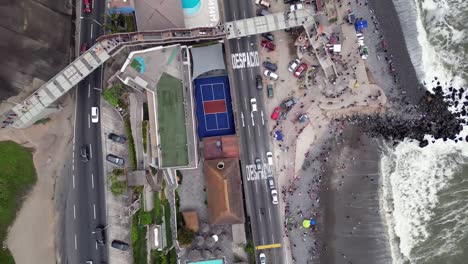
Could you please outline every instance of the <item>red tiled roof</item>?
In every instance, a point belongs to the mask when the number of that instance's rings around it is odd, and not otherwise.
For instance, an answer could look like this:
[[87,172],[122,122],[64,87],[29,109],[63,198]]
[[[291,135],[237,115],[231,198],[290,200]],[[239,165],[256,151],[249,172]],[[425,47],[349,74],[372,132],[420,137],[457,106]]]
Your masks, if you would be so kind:
[[[222,158],[239,158],[239,150],[238,143],[236,135],[229,135],[227,136],[219,136],[204,138],[203,140],[204,152],[204,156],[205,160],[217,159]],[[219,147],[217,143],[217,142],[219,142]]]

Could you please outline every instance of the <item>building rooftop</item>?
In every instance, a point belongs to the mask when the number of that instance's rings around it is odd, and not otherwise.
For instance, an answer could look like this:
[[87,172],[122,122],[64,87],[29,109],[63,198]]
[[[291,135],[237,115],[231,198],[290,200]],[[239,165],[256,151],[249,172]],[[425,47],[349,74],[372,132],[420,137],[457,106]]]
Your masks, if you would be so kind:
[[237,158],[238,160],[239,154],[239,150],[237,136],[235,135],[228,135],[226,136],[222,136],[208,137],[203,139],[203,144],[204,158],[207,160],[217,159],[224,158]]

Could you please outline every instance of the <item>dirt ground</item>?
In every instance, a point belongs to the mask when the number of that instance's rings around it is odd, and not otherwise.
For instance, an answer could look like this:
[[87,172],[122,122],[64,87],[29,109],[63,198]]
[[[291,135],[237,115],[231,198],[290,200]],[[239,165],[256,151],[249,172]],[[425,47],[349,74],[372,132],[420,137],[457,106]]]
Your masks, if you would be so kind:
[[55,236],[57,219],[54,200],[55,184],[60,172],[64,165],[64,160],[70,150],[72,139],[72,117],[74,102],[68,94],[62,101],[63,110],[50,116],[51,120],[45,124],[35,125],[26,129],[18,130],[10,128],[0,130],[0,141],[11,140],[23,145],[34,149],[33,159],[38,179],[36,184],[31,191],[25,198],[23,205],[8,233],[7,244],[17,264],[23,264],[38,263],[37,259],[42,263],[55,263]]

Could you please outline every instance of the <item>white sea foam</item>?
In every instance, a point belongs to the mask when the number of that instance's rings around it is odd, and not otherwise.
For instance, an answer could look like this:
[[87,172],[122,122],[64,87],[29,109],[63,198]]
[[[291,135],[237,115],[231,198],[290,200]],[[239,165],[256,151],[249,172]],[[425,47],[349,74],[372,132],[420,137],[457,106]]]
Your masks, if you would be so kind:
[[[420,148],[417,143],[406,140],[393,148],[388,147],[381,161],[381,169],[383,186],[381,200],[383,210],[389,231],[392,249],[392,257],[395,263],[402,263],[406,259],[412,261],[418,256],[412,256],[412,251],[415,246],[425,241],[430,236],[427,226],[430,221],[434,222],[433,211],[436,206],[450,206],[450,204],[439,205],[438,193],[446,188],[454,174],[459,168],[462,158],[468,158],[468,143],[458,143],[438,141],[424,148]],[[445,244],[439,246],[439,252],[432,252],[433,255],[442,254],[456,247],[456,237],[449,229],[440,235],[446,237]],[[461,228],[467,228],[461,221],[452,231],[459,232]],[[450,218],[442,218],[437,220],[441,225],[445,221],[450,221]],[[460,209],[451,214],[453,218]]]

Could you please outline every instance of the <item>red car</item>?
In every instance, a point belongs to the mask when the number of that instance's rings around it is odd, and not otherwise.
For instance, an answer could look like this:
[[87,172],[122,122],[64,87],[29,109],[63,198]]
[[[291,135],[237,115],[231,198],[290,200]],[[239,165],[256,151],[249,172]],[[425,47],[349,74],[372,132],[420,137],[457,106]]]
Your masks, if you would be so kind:
[[295,70],[294,75],[295,77],[300,78],[300,77],[302,74],[302,73],[306,71],[308,67],[307,64],[303,63]]
[[276,47],[274,43],[270,41],[264,40],[261,41],[261,46],[266,48],[270,51],[276,50],[275,49]]
[[88,44],[85,42],[84,41],[81,45],[80,49],[80,53],[82,54],[87,51],[88,47]]
[[280,107],[276,107],[273,112],[271,116],[271,117],[273,120],[277,120],[278,119],[281,112],[281,108]]
[[84,13],[91,13],[92,8],[91,4],[91,0],[83,0],[83,9]]

